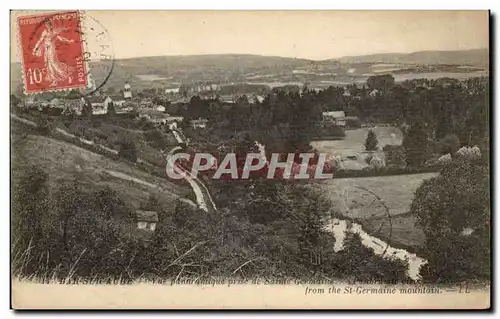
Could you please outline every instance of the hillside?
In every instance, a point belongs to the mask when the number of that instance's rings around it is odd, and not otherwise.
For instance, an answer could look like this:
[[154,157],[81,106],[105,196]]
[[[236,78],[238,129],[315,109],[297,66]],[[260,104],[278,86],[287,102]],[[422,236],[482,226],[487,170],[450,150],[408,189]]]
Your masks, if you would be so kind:
[[122,195],[122,200],[132,209],[138,209],[139,205],[147,201],[151,194],[157,196],[162,203],[172,206],[176,198],[184,198],[189,192],[188,188],[173,184],[163,179],[145,173],[124,162],[115,161],[68,143],[37,135],[26,135],[22,137],[14,133],[12,149],[12,183],[15,183],[22,170],[29,165],[34,165],[44,170],[49,176],[50,188],[54,190],[64,182],[70,182],[76,178],[90,192],[108,187]]
[[394,53],[374,54],[358,56],[348,56],[340,58],[341,63],[384,63],[407,64],[465,64],[475,66],[488,66],[489,62],[489,54],[488,49],[472,49],[474,50],[451,51],[421,51],[410,53]]

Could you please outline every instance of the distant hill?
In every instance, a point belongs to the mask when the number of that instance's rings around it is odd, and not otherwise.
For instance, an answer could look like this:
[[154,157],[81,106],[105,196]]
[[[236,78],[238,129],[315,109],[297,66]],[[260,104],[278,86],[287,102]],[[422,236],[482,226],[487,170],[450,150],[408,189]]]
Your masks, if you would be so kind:
[[[113,72],[108,81],[109,85],[121,88],[126,80],[131,83],[148,82],[139,80],[137,75],[153,75],[161,81],[184,81],[188,82],[205,81],[226,81],[241,81],[241,75],[256,72],[292,70],[297,67],[305,65],[313,61],[303,59],[269,56],[234,54],[219,54],[217,55],[159,56],[119,59],[115,60]],[[109,69],[103,67],[103,65],[109,66],[109,62],[90,62],[92,78],[98,82],[106,77]],[[11,68],[11,81],[13,88],[21,83],[21,63],[12,63]]]
[[487,67],[489,64],[489,54],[488,49],[471,49],[473,50],[451,51],[420,51],[412,53],[392,53],[374,54],[358,56],[348,56],[340,58],[341,63],[385,63],[408,64],[463,64]]

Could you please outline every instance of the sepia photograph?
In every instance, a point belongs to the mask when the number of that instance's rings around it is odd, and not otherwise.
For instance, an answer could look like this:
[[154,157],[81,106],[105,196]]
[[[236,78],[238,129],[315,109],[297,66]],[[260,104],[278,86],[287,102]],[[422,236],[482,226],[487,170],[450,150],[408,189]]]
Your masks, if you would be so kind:
[[492,271],[490,149],[491,100],[490,83],[490,11],[311,11],[10,10],[10,221],[11,309],[489,309]]

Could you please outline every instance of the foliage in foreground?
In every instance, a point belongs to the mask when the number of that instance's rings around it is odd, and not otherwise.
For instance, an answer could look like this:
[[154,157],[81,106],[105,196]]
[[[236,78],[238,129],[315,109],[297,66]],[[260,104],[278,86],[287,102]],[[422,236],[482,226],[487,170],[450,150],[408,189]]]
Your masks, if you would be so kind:
[[406,264],[382,259],[361,245],[359,238],[347,238],[344,252],[333,252],[334,236],[322,230],[327,218],[327,203],[320,198],[313,189],[305,186],[257,185],[252,181],[245,185],[229,185],[226,190],[233,193],[233,200],[245,192],[245,196],[232,203],[217,195],[220,207],[226,207],[217,212],[206,213],[179,201],[174,207],[162,207],[154,197],[142,205],[144,209],[158,211],[159,221],[156,231],[151,233],[136,229],[131,209],[125,205],[118,194],[108,189],[85,191],[77,179],[54,190],[47,188],[47,173],[35,167],[24,167],[22,176],[14,183],[12,193],[13,238],[12,249],[13,275],[23,278],[30,278],[46,282],[60,282],[84,281],[117,283],[134,282],[141,279],[160,280],[188,277],[195,278],[224,277],[299,278],[377,280],[392,281],[405,278]]
[[419,226],[423,229],[426,236],[425,249],[429,263],[424,271],[425,279],[430,282],[457,282],[463,280],[490,280],[490,213],[489,170],[488,163],[482,159],[457,158],[443,168],[440,175],[434,178],[424,181],[418,189],[410,210],[417,218]]

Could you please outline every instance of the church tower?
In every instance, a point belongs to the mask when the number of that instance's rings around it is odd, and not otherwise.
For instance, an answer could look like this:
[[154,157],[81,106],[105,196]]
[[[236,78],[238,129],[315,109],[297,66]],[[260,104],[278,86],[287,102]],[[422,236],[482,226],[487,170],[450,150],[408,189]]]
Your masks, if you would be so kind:
[[128,82],[125,82],[123,94],[124,94],[124,98],[127,99],[131,99],[132,97],[131,87],[129,83],[128,85]]

